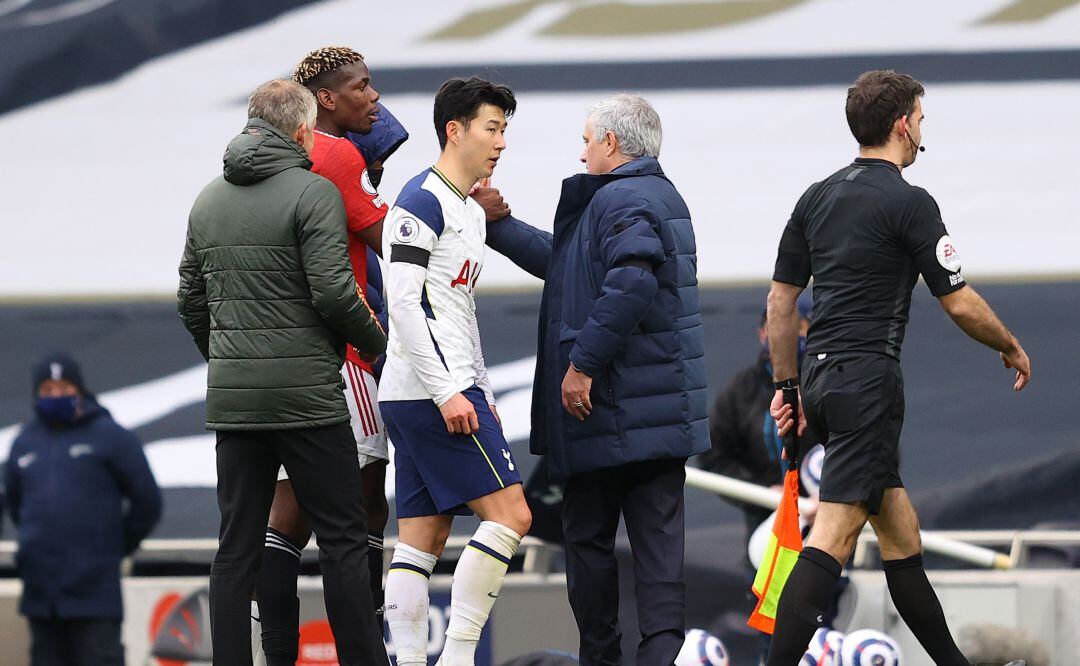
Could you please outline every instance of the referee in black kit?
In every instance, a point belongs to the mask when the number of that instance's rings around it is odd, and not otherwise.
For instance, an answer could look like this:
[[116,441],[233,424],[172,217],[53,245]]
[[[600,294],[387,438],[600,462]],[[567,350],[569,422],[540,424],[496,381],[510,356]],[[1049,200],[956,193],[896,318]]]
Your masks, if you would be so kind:
[[923,569],[918,519],[898,473],[898,445],[904,413],[903,381],[899,361],[912,290],[920,274],[953,321],[972,338],[999,351],[1006,368],[1016,368],[1014,389],[1020,391],[1030,379],[1030,361],[1018,342],[960,274],[960,261],[933,198],[923,189],[909,185],[901,175],[920,152],[923,86],[910,76],[888,71],[864,72],[848,90],[846,110],[849,127],[860,145],[860,158],[804,192],[782,234],[768,305],[768,331],[776,391],[771,408],[783,436],[794,426],[792,405],[783,404],[782,389],[800,385],[795,356],[798,331],[797,298],[813,276],[815,312],[802,369],[798,433],[808,428],[822,437],[826,450],[816,523],[780,598],[767,666],[796,666],[834,595],[837,580],[867,519],[877,534],[889,592],[899,613],[936,664],[969,666],[949,632],[942,609]]

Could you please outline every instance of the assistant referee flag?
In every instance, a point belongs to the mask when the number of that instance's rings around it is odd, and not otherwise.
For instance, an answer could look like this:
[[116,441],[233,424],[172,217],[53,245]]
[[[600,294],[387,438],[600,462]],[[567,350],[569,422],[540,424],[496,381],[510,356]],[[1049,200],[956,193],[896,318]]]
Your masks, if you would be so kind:
[[[788,453],[789,466],[785,476],[781,500],[775,516],[771,534],[751,589],[758,601],[748,621],[748,625],[765,633],[772,634],[774,630],[778,602],[783,588],[796,563],[799,553],[802,549],[802,539],[799,521],[799,477],[794,452],[799,450],[795,441]],[[798,423],[798,398],[794,402],[794,421]],[[796,437],[793,432],[791,439]]]

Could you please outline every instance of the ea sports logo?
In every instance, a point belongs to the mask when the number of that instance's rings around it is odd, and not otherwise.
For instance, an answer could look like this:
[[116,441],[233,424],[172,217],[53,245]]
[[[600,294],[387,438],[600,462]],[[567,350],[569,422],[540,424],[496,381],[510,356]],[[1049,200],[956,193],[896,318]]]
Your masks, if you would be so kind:
[[961,266],[959,254],[949,235],[943,235],[936,244],[936,257],[940,265],[948,271],[954,273],[960,271]]

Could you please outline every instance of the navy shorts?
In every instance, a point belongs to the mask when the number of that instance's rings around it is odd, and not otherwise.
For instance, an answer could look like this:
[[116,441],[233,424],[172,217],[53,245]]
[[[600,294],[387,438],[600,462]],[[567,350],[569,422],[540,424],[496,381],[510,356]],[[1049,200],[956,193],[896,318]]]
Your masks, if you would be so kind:
[[899,443],[905,408],[903,379],[898,360],[884,354],[864,353],[831,353],[805,356],[802,367],[802,399],[809,430],[824,435],[825,458],[821,475],[820,496],[821,501],[844,503],[864,503],[874,516],[879,513],[885,489],[904,487],[899,472]]
[[420,517],[444,514],[455,515],[472,515],[465,503],[521,482],[519,471],[502,431],[481,390],[474,386],[462,392],[473,404],[479,421],[479,431],[471,435],[449,434],[439,408],[430,400],[388,401],[379,404],[389,437],[395,448],[396,486],[396,510],[398,518]]

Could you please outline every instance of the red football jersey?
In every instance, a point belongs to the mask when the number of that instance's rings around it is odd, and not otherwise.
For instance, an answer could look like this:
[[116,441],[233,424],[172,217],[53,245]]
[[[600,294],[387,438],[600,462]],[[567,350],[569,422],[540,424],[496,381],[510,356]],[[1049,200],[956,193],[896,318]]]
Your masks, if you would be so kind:
[[[315,131],[315,143],[310,156],[313,162],[312,171],[330,180],[340,191],[347,212],[348,252],[357,285],[367,293],[367,246],[356,234],[382,220],[388,212],[388,206],[370,182],[366,163],[361,153],[350,140]],[[350,344],[348,348],[348,359],[370,370],[370,366],[362,361]]]

